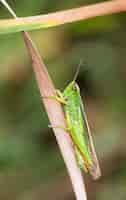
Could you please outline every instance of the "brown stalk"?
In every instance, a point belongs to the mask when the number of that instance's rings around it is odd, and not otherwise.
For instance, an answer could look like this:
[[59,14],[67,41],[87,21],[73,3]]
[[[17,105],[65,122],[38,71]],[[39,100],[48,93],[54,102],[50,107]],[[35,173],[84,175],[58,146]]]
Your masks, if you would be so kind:
[[32,17],[18,18],[18,20],[22,20],[23,18],[23,22],[24,22],[28,20],[30,22],[32,19],[33,21],[36,20],[41,21],[43,18],[43,22],[47,21],[51,19],[55,22],[55,21],[59,23],[55,24],[58,25],[76,21],[81,20],[82,20],[98,16],[100,16],[114,13],[123,12],[121,11],[126,11],[126,1],[124,0],[111,0],[113,1],[108,1],[91,5],[83,6],[79,8],[75,8],[63,11],[60,11],[53,13],[43,15]]
[[[83,180],[80,169],[78,168],[74,154],[72,145],[71,140],[68,133],[63,129],[61,128],[53,128],[56,139],[63,156],[66,165],[68,170],[76,197],[77,200],[85,200],[87,199]],[[56,90],[50,78],[46,68],[34,45],[27,32],[23,32],[23,35],[25,43],[31,58],[32,58],[32,62],[34,71],[39,88],[41,96],[41,97],[45,96],[46,97],[54,95]],[[42,98],[45,107],[50,121],[52,126],[52,127],[62,125],[60,126],[66,127],[66,124],[63,111],[61,106],[59,102],[55,100],[47,98]]]

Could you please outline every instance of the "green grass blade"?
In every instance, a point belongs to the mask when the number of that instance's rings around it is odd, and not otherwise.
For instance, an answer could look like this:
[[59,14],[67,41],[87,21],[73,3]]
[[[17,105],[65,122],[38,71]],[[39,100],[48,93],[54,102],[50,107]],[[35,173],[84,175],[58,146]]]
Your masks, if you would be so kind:
[[53,27],[57,25],[58,25],[58,23],[50,19],[51,20],[47,19],[43,20],[43,18],[41,21],[41,18],[33,17],[29,17],[27,18],[10,19],[8,20],[0,20],[0,34],[5,34],[18,32],[23,31],[27,31],[39,29],[44,28]]

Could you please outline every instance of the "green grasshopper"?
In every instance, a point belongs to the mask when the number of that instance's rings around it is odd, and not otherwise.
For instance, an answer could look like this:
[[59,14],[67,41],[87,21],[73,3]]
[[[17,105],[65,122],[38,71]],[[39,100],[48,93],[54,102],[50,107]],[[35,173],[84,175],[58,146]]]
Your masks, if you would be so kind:
[[[90,129],[88,123],[87,117],[85,111],[82,101],[79,87],[76,82],[76,79],[79,72],[79,67],[78,69],[75,76],[73,81],[69,83],[67,87],[64,89],[63,93],[58,90],[57,92],[57,96],[51,97],[48,98],[54,98],[58,100],[58,101],[62,103],[67,125],[67,130],[69,133],[72,140],[75,153],[78,164],[82,170],[83,168],[85,172],[89,172],[92,176],[94,179],[98,179],[101,175],[101,173],[99,165],[94,147]],[[59,128],[63,128],[60,125]]]

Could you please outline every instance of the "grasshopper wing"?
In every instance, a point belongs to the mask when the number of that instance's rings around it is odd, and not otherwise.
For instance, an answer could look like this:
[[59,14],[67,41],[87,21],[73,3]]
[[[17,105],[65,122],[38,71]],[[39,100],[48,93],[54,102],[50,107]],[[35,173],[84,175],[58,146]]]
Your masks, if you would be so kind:
[[92,158],[93,163],[93,167],[92,167],[89,169],[91,174],[92,175],[94,179],[98,179],[101,175],[101,172],[99,164],[96,153],[95,148],[93,142],[93,140],[90,128],[88,123],[88,119],[85,111],[84,108],[83,104],[82,99],[80,100],[81,104],[81,109],[84,120],[84,122],[86,126],[87,131],[88,145],[89,150]]

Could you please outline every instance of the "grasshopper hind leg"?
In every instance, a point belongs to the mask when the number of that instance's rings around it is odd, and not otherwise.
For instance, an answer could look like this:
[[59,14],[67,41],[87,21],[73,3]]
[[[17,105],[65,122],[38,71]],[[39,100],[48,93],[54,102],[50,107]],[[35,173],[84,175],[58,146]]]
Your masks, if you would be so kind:
[[74,145],[76,159],[79,167],[85,171],[87,173],[88,173],[88,169],[87,166],[86,166],[84,161],[80,153],[76,147]]

